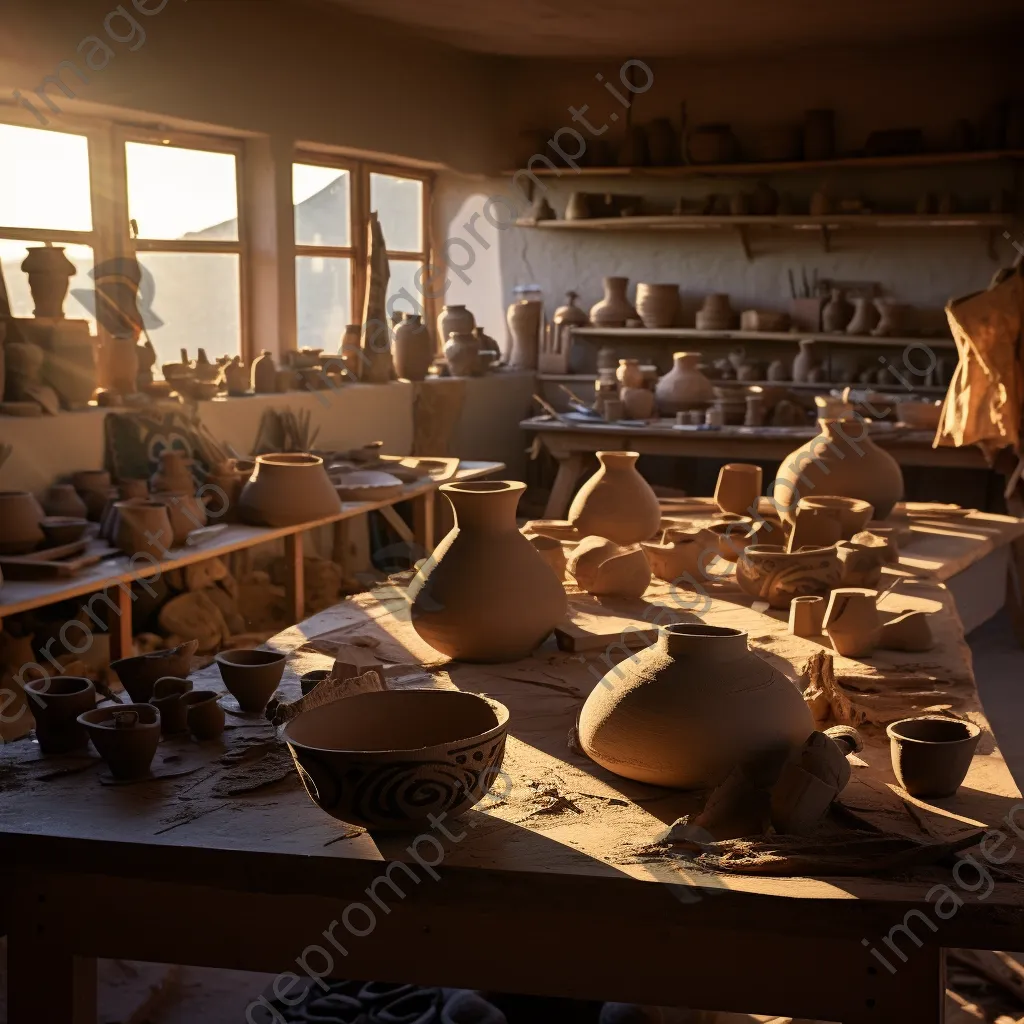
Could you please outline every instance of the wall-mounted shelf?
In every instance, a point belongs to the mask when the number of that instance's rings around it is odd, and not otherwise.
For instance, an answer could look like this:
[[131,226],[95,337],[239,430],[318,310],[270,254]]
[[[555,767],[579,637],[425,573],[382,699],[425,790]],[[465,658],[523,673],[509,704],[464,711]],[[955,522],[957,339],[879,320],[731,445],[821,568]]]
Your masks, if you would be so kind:
[[655,328],[633,327],[618,328],[596,327],[573,327],[573,337],[605,337],[629,341],[633,340],[668,341],[693,339],[697,340],[731,342],[779,341],[798,342],[807,338],[819,342],[851,346],[894,347],[922,346],[947,349],[955,349],[953,338],[915,337],[881,337],[849,335],[840,333],[788,332],[758,332],[738,330],[723,331],[705,330],[694,328]]
[[[803,382],[754,380],[748,381],[726,380],[712,380],[712,384],[731,385],[742,387],[759,386],[763,387],[821,391],[846,388],[875,391],[883,394],[887,393],[886,386],[891,391],[898,389],[899,385],[870,385],[857,382],[842,382],[824,381],[812,383]],[[580,373],[552,374],[539,373],[538,378],[540,382],[591,384],[599,377],[596,373]],[[947,386],[914,385],[913,394],[919,394],[941,396],[946,394],[948,390]]]

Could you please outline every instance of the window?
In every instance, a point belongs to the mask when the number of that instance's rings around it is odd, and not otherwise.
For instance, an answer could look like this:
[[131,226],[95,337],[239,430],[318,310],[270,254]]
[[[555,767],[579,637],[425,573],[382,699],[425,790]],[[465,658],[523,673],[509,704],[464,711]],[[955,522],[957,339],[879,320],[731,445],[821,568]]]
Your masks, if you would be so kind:
[[421,180],[373,171],[370,175],[370,209],[378,213],[389,259],[388,313],[400,311],[424,313],[423,275],[426,262],[424,221],[426,213],[424,197],[425,187]]

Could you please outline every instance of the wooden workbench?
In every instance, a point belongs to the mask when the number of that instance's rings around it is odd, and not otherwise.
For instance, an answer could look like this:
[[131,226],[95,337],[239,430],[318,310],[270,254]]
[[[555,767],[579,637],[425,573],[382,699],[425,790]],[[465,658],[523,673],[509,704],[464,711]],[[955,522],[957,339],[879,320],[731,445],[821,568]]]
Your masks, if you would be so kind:
[[[324,974],[849,1021],[936,1021],[942,1016],[943,947],[1024,949],[1024,885],[1011,873],[1024,863],[1024,843],[1000,869],[990,891],[950,863],[884,877],[764,877],[701,871],[664,843],[669,824],[702,805],[700,796],[636,784],[610,774],[567,746],[567,737],[584,698],[616,651],[564,654],[549,644],[515,664],[478,666],[439,662],[410,629],[404,591],[393,587],[345,601],[279,635],[270,645],[291,654],[281,695],[297,696],[298,673],[331,664],[323,634],[377,644],[391,686],[452,686],[490,694],[510,707],[510,737],[498,797],[422,836],[374,836],[332,820],[308,799],[291,769],[256,791],[233,791],[216,760],[224,751],[273,739],[270,727],[256,718],[231,715],[225,744],[163,740],[154,768],[186,774],[127,785],[106,785],[96,759],[40,759],[27,739],[0,749],[0,856],[7,868],[3,912],[9,935],[9,1024],[93,1024],[96,956],[260,970]],[[954,564],[962,570],[1024,531],[1024,523],[1002,519],[984,542],[965,529],[914,536],[891,576],[903,577],[882,608],[930,611],[938,645],[926,654],[879,653],[864,662],[836,658],[836,677],[869,706],[899,691],[906,707],[947,706],[986,726],[973,683],[970,656],[948,591],[938,579]],[[867,725],[867,742],[842,801],[852,810],[920,839],[952,837],[973,823],[1024,836],[1021,797],[990,732],[986,731],[965,784],[954,798],[927,804],[896,792],[881,725]],[[705,621],[746,629],[754,648],[793,679],[820,644],[788,635],[783,613],[756,609],[727,575],[707,583]],[[588,597],[573,599],[584,612],[639,624],[693,619],[690,598],[658,584],[640,601],[602,605]],[[963,903],[941,920],[929,896],[936,884],[950,886]],[[907,955],[902,963],[881,943],[892,934]],[[891,975],[870,953],[887,952],[899,968]],[[215,670],[204,670],[196,684],[219,683]],[[919,562],[936,571],[921,579]],[[916,940],[899,931],[908,922]]]

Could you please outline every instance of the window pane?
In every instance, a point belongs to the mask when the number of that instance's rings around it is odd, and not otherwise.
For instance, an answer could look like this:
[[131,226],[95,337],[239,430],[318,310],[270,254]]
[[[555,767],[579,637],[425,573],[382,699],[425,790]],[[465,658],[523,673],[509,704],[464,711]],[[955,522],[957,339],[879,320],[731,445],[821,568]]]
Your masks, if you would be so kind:
[[[148,331],[158,355],[156,370],[164,363],[179,361],[179,351],[183,346],[194,359],[197,348],[203,347],[211,361],[222,355],[233,356],[241,352],[239,255],[234,254],[160,253],[139,253],[139,262],[152,276],[153,291],[147,318]],[[163,321],[158,327],[155,320]]]
[[234,241],[238,239],[236,161],[233,154],[158,145],[127,142],[126,157],[129,216],[137,222],[140,237],[147,239],[174,239],[191,238]]
[[300,348],[320,348],[333,354],[339,350],[345,326],[360,317],[352,317],[351,302],[351,262],[348,258],[300,256],[296,260],[297,321],[298,344]]
[[349,171],[315,165],[293,164],[293,196],[296,243],[302,245],[350,246],[350,176]]
[[370,174],[371,209],[378,213],[387,248],[392,251],[418,252],[423,250],[422,227],[423,186],[422,181],[375,173]]
[[0,226],[81,231],[92,231],[92,225],[88,155],[88,142],[85,136],[0,124]]
[[[95,334],[95,294],[91,273],[94,261],[92,248],[78,245],[66,245],[65,254],[76,267],[77,273],[71,278],[69,291],[64,304],[65,317],[76,319],[88,319],[91,329]],[[0,239],[0,262],[10,301],[12,314],[17,317],[32,317],[34,305],[29,288],[27,275],[20,268],[26,257],[28,246],[38,246],[39,242],[23,242]]]
[[[391,258],[389,262],[390,278],[389,278],[386,308],[387,315],[391,317],[397,310],[420,314],[424,314],[424,300],[416,277],[422,265],[419,261],[398,260]],[[425,284],[430,287],[428,280]]]

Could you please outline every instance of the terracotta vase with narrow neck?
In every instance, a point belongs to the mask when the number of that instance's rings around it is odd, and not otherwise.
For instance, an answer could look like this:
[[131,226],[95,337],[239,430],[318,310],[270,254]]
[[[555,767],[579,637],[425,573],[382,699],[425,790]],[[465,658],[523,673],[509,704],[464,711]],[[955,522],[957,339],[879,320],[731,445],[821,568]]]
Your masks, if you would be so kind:
[[625,327],[628,320],[639,320],[638,313],[627,297],[628,277],[607,277],[603,279],[604,293],[603,299],[593,306],[590,311],[590,319],[594,326],[611,327]]
[[712,384],[698,368],[701,357],[700,353],[676,352],[673,357],[674,364],[672,370],[658,381],[655,391],[659,412],[667,416],[672,416],[681,411],[705,409],[713,402],[715,397]]
[[508,662],[527,657],[566,616],[567,602],[562,583],[542,556],[516,526],[516,509],[526,484],[513,481],[479,481],[444,484],[440,489],[451,503],[456,525],[423,564],[409,587],[412,624],[419,636],[433,648],[450,657],[470,662]]
[[713,786],[723,781],[735,767],[752,762],[780,767],[788,754],[802,746],[815,728],[812,716],[797,687],[749,649],[746,632],[699,623],[663,627],[655,644],[612,669],[595,687],[580,712],[579,736],[582,749],[597,763],[619,775],[645,783],[685,789]]
[[571,504],[568,519],[582,537],[594,535],[607,538],[620,545],[628,545],[651,539],[660,527],[661,511],[657,498],[650,486],[636,469],[637,452],[598,451],[596,455],[600,465],[599,470],[584,483]]

